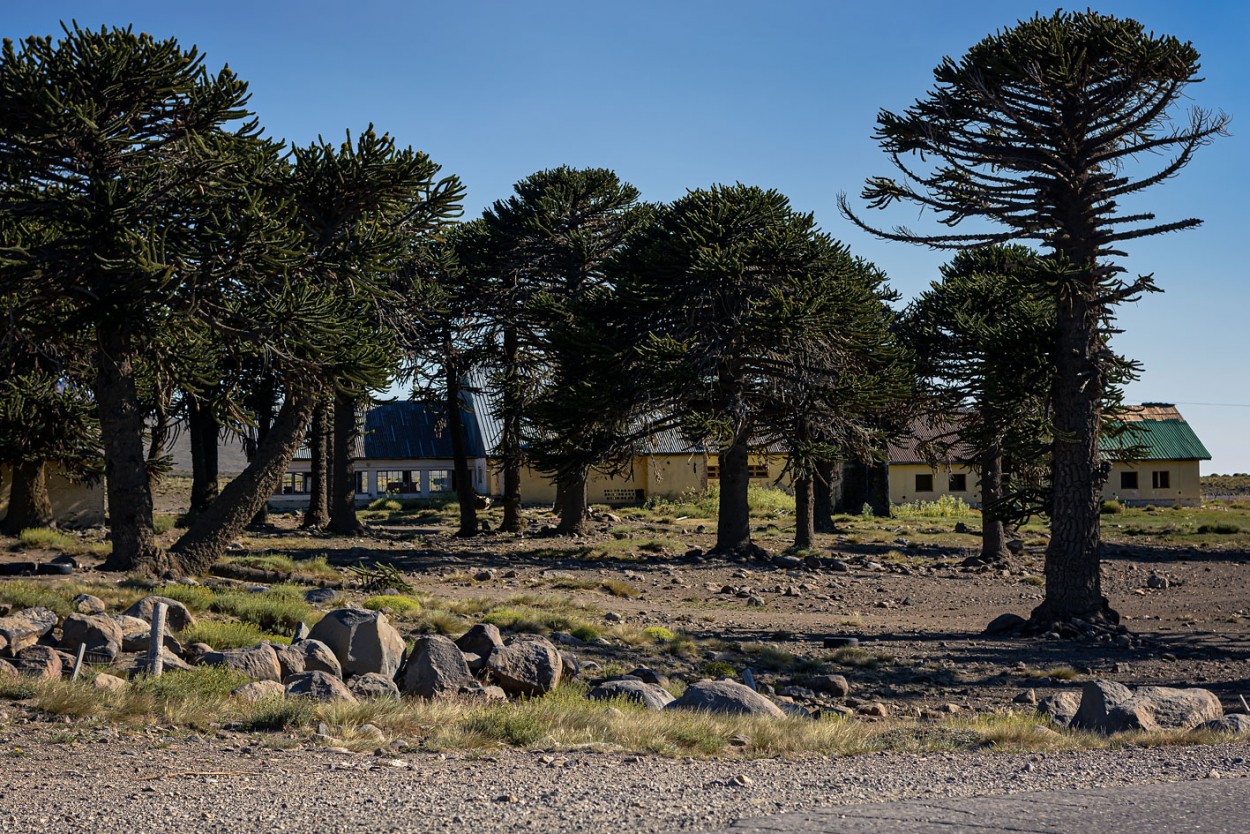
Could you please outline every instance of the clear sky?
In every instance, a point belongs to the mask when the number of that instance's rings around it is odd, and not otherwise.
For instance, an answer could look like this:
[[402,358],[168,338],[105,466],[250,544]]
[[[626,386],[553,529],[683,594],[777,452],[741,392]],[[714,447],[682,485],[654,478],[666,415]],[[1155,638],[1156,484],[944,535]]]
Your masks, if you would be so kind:
[[[866,176],[893,173],[871,136],[879,108],[900,110],[931,88],[932,70],[944,55],[957,56],[988,33],[1050,7],[1017,2],[785,0],[629,0],[625,2],[351,0],[220,0],[186,3],[170,0],[5,0],[0,11],[0,34],[13,38],[60,31],[58,21],[76,19],[84,26],[125,25],[201,47],[213,69],[227,63],[251,84],[253,107],[270,135],[301,144],[370,124],[425,152],[466,183],[468,217],[507,194],[512,183],[536,170],[559,165],[611,167],[651,200],[671,200],[690,188],[735,181],[778,188],[856,252],[880,265],[906,299],[923,290],[947,255],[870,238],[838,216],[836,194],[857,194]],[[1203,150],[1179,177],[1151,191],[1145,201],[1164,219],[1203,217],[1201,228],[1136,244],[1124,265],[1133,273],[1153,273],[1165,292],[1124,308],[1116,347],[1145,364],[1144,377],[1128,389],[1130,401],[1176,401],[1214,456],[1203,472],[1250,472],[1250,378],[1246,349],[1250,332],[1250,284],[1245,279],[1246,195],[1250,194],[1250,56],[1250,3],[1240,0],[1096,3],[1098,11],[1140,19],[1148,28],[1192,41],[1201,54],[1206,82],[1189,88],[1193,104],[1232,114],[1232,135]],[[912,210],[871,218],[933,229]]]

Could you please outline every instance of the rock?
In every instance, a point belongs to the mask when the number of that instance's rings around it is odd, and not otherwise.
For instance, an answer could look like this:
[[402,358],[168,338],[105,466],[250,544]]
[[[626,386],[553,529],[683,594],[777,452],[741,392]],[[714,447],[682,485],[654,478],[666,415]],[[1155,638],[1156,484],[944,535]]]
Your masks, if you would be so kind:
[[670,680],[665,676],[658,673],[648,667],[638,667],[628,673],[626,677],[631,677],[648,684],[666,689],[670,686]]
[[1006,548],[1011,554],[1017,556],[1021,554],[1024,549],[1024,542],[1020,539],[1011,539],[1006,542]]
[[809,678],[804,681],[804,686],[815,691],[828,694],[838,698],[849,696],[849,683],[843,675],[828,674]]
[[270,698],[284,697],[285,688],[280,682],[269,680],[259,680],[238,687],[231,692],[232,696],[248,703],[255,703]]
[[624,618],[620,613],[608,611],[610,612],[605,613],[603,618],[606,622],[613,623],[620,623],[624,622]]
[[787,555],[778,555],[773,558],[773,564],[779,568],[788,569],[798,568],[803,566],[803,560],[797,556]]
[[328,588],[312,588],[304,593],[305,601],[311,604],[326,604],[334,602],[338,597],[338,593],[334,589]]
[[92,680],[90,685],[96,689],[117,693],[123,692],[128,686],[128,682],[123,679],[107,673],[98,673]]
[[197,662],[200,657],[209,652],[214,651],[211,646],[202,642],[194,642],[185,647],[183,654],[184,658],[191,662]]
[[384,614],[362,609],[337,609],[330,612],[311,629],[310,638],[323,642],[338,659],[343,674],[348,676],[361,675],[372,672],[393,678],[400,665],[405,649],[405,644],[398,631],[390,625]]
[[398,698],[400,694],[398,687],[393,680],[377,673],[368,673],[352,679],[349,684],[350,690],[360,699]]
[[1242,714],[1230,714],[1205,722],[1195,729],[1207,730],[1217,732],[1244,734],[1250,733],[1250,715]]
[[4,660],[0,660],[0,678],[10,678],[18,676],[18,670],[8,661]]
[[1168,589],[1170,585],[1169,580],[1165,577],[1159,575],[1152,571],[1149,575],[1146,584],[1150,589]]
[[717,713],[755,715],[777,717],[784,717],[785,713],[772,701],[741,684],[728,680],[716,681],[703,680],[690,685],[682,696],[666,706],[666,709],[682,709],[707,711]]
[[660,711],[675,700],[669,692],[658,686],[639,680],[624,678],[603,682],[590,691],[587,697],[593,700],[609,700],[615,698],[622,698],[642,706],[651,711]]
[[291,643],[296,643],[308,639],[310,632],[310,628],[302,621],[298,623],[292,637]]
[[9,657],[13,657],[26,648],[35,645],[39,639],[50,632],[57,622],[58,618],[54,612],[45,607],[32,607],[0,618],[0,651]]
[[427,699],[444,698],[456,695],[460,687],[474,681],[461,651],[453,641],[442,635],[428,635],[420,638],[416,641],[403,675],[402,692]]
[[350,703],[357,703],[358,699],[341,679],[323,671],[298,673],[285,682],[285,692],[288,697],[306,697],[326,702],[344,701]]
[[[151,624],[146,621],[135,617],[124,615],[117,615],[111,618],[117,622],[122,630],[122,650],[126,652],[146,653],[150,643]],[[164,646],[171,652],[180,656],[184,654],[183,647],[168,628],[165,633]]]
[[76,612],[83,614],[103,614],[106,610],[106,605],[101,599],[95,596],[86,593],[75,596],[71,602]]
[[195,620],[188,608],[181,602],[165,597],[152,595],[144,598],[135,603],[123,613],[128,616],[139,618],[150,623],[155,605],[163,602],[167,607],[166,619],[167,629],[174,631],[181,631],[194,624]]
[[511,644],[495,648],[487,657],[487,668],[498,685],[509,695],[538,696],[546,693],[558,686],[562,673],[562,662],[559,653],[551,643],[542,637],[532,636],[518,636]]
[[496,626],[489,624],[476,624],[453,642],[463,652],[467,654],[475,654],[484,659],[488,657],[495,648],[502,647],[504,643],[499,630]]
[[823,647],[827,649],[852,648],[859,646],[859,639],[854,637],[825,637],[822,642]]
[[765,600],[761,597],[754,595],[750,595],[747,599],[746,603],[748,607],[764,607],[766,604]]
[[223,651],[215,651],[206,653],[199,658],[199,665],[216,666],[224,666],[243,673],[253,680],[268,680],[279,682],[283,681],[281,666],[273,646],[268,643],[262,643],[252,647]]
[[777,705],[787,716],[792,717],[806,719],[813,719],[816,717],[811,710],[801,704],[790,702],[782,702]]
[[[192,670],[191,666],[164,646],[161,647],[164,671],[183,671]],[[146,674],[148,670],[147,663],[147,656],[146,651],[136,657],[128,671],[128,675],[132,677],[141,674]]]
[[1223,717],[1223,708],[1218,698],[1208,690],[1198,688],[1180,689],[1164,687],[1142,687],[1135,691],[1131,698],[1108,710],[1106,719],[1102,728],[1104,732],[1116,732],[1128,730],[1150,730],[1169,729],[1190,730],[1209,721],[1217,720]]
[[1013,698],[1013,703],[1035,706],[1039,703],[1034,689],[1027,689],[1018,693]]
[[1126,686],[1112,681],[1094,680],[1085,683],[1082,687],[1079,708],[1069,724],[1072,728],[1103,731],[1106,726],[1108,712],[1132,698],[1132,691]]
[[11,662],[14,667],[20,674],[46,680],[59,680],[62,675],[63,665],[60,655],[51,647],[40,645],[31,645],[21,650]]
[[95,660],[113,661],[122,650],[123,633],[120,625],[112,618],[74,613],[67,616],[63,624],[62,637],[59,644],[60,648],[74,655],[82,645],[86,645],[86,655]]
[[889,717],[889,712],[888,707],[884,704],[880,702],[871,702],[858,707],[857,711],[860,715],[879,717]]
[[1023,626],[1028,621],[1024,618],[1014,613],[1005,613],[998,616],[987,625],[984,631],[985,635],[996,635],[1011,632]]
[[323,671],[341,678],[342,670],[338,660],[328,646],[318,640],[305,639],[287,646],[281,645],[273,645],[281,670],[281,680],[285,680],[292,675],[308,671]]
[[562,673],[562,677],[566,680],[576,679],[580,673],[581,666],[575,655],[561,650],[559,653],[561,659]]

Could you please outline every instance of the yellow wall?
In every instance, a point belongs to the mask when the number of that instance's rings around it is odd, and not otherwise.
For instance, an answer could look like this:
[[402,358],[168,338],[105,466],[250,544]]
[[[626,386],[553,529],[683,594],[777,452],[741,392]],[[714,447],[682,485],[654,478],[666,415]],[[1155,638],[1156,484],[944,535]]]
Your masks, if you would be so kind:
[[[935,501],[944,495],[961,498],[964,502],[974,506],[980,504],[980,494],[977,473],[968,466],[960,465],[940,466],[935,468],[922,464],[889,464],[889,484],[890,500],[892,504]],[[964,474],[966,482],[966,490],[961,492],[953,492],[948,488],[951,474]],[[933,490],[928,492],[916,492],[916,475],[932,475]]]
[[[639,502],[639,489],[643,500],[654,497],[675,498],[685,492],[698,491],[706,488],[706,472],[702,454],[636,456],[631,471],[611,477],[592,470],[587,485],[587,499],[589,504],[627,504]],[[521,471],[521,501],[526,504],[553,504],[555,499],[556,488],[550,477],[525,466]],[[502,495],[502,473],[496,461],[490,461],[488,477],[489,492],[494,495]]]
[[[1109,476],[1103,489],[1103,500],[1116,500],[1128,504],[1151,504],[1165,506],[1176,504],[1187,506],[1199,506],[1201,501],[1199,462],[1195,460],[1178,461],[1148,461],[1137,463],[1114,462]],[[1169,472],[1169,488],[1154,490],[1152,472]],[[1125,472],[1137,472],[1138,486],[1136,490],[1122,488],[1121,475]]]
[[[47,486],[56,525],[67,528],[79,528],[104,524],[104,503],[105,489],[102,481],[89,485],[71,480],[64,476],[57,464],[48,464]],[[0,520],[7,514],[12,479],[11,468],[3,465],[0,469]]]
[[[748,456],[748,465],[754,467],[765,466],[767,470],[767,476],[757,476],[750,479],[752,484],[771,486],[775,484],[780,488],[788,490],[792,488],[792,480],[788,472],[783,479],[782,474],[786,468],[787,458],[782,455],[763,455],[753,454]],[[708,465],[712,467],[719,467],[719,455],[708,455]]]

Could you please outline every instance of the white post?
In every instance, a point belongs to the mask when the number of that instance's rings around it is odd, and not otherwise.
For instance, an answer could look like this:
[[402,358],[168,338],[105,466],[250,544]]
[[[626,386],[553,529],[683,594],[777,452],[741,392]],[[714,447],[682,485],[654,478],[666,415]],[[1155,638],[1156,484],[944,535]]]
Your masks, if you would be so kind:
[[155,603],[153,610],[147,661],[148,674],[152,676],[160,676],[163,671],[163,648],[167,610],[166,603]]
[[79,645],[74,665],[72,671],[70,681],[76,681],[79,676],[80,671],[83,661],[86,649],[86,643],[84,642]]

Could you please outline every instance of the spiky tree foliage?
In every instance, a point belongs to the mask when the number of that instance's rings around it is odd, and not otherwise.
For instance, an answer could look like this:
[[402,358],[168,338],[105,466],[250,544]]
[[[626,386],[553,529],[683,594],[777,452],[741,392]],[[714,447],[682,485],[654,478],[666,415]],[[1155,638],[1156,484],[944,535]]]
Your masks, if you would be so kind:
[[877,399],[880,365],[889,365],[882,279],[877,270],[851,257],[845,248],[818,230],[811,215],[795,212],[781,193],[740,184],[693,191],[659,212],[656,222],[627,246],[614,268],[621,325],[634,329],[637,360],[645,364],[652,401],[664,404],[667,417],[680,420],[687,436],[719,449],[720,497],[716,550],[726,552],[751,548],[747,495],[749,452],[784,442],[803,471],[828,451],[816,448],[825,441],[811,435],[789,444],[807,415],[832,442],[858,443],[866,434],[863,416]]
[[[541,391],[548,358],[544,335],[554,309],[602,281],[604,264],[639,223],[638,191],[608,169],[576,169],[562,167],[538,172],[515,184],[513,196],[494,203],[462,237],[461,260],[489,298],[495,342],[499,347],[497,377],[502,429],[498,454],[502,464],[504,517],[501,530],[520,530],[520,472],[523,465],[523,423],[530,404]],[[581,527],[582,520],[577,512],[560,514],[565,527]],[[585,477],[568,485],[584,494],[579,503],[584,508]]]
[[1011,459],[1017,472],[1017,488],[1021,486],[1020,477],[1037,456],[1046,454],[1042,439],[1049,437],[1048,406],[1053,379],[1054,306],[1036,294],[1032,272],[1041,268],[1037,254],[1020,245],[999,245],[961,252],[941,270],[942,278],[910,304],[901,318],[899,331],[914,353],[920,375],[927,383],[929,414],[941,427],[932,450],[936,458],[961,460],[978,470],[982,503],[983,557],[994,559],[1007,556],[1005,528],[997,506],[1005,496],[1003,477],[1004,455]]
[[[1046,250],[1046,268],[1036,282],[1049,297],[1056,313],[1053,470],[1055,496],[1051,539],[1047,551],[1045,600],[1033,613],[1034,624],[1074,617],[1117,620],[1101,592],[1099,565],[1099,493],[1105,474],[1097,449],[1103,396],[1115,360],[1107,345],[1116,306],[1157,289],[1150,275],[1127,281],[1117,260],[1126,242],[1199,225],[1195,218],[1159,222],[1150,211],[1122,212],[1118,205],[1177,174],[1198,149],[1226,131],[1227,117],[1192,107],[1182,121],[1175,120],[1177,104],[1199,77],[1199,52],[1188,42],[1147,32],[1139,22],[1092,12],[1058,12],[1048,17],[1037,16],[983,39],[958,60],[947,58],[935,69],[935,88],[902,113],[880,112],[876,135],[903,178],[870,178],[861,196],[876,208],[901,200],[930,209],[952,231],[933,234],[873,229],[858,220],[843,197],[843,212],[881,237],[942,248],[961,248],[1014,241],[1034,241]],[[965,231],[955,229],[966,220],[990,222]]]

